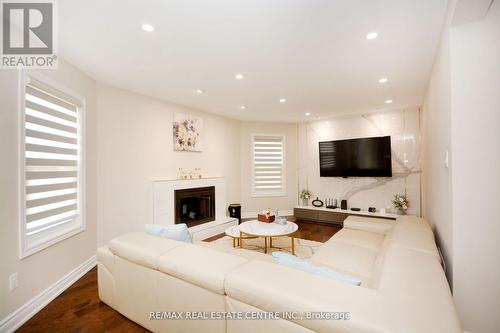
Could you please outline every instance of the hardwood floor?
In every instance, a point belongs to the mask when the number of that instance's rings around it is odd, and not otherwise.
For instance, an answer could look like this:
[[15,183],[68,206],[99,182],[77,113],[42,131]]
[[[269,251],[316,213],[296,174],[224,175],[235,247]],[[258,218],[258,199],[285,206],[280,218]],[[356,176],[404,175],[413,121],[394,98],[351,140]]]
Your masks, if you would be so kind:
[[[97,268],[94,268],[81,278],[17,330],[17,332],[92,332],[150,332],[131,321],[99,300],[97,282]],[[341,229],[335,226],[304,221],[296,221],[300,229],[294,237],[317,241],[324,242]],[[206,240],[210,241],[225,236],[221,234]],[[287,219],[294,221],[293,217]]]
[[59,332],[129,332],[150,332],[130,320],[100,301],[98,297],[97,278],[97,268],[94,268],[86,274],[69,288],[50,303],[15,332],[48,332],[52,333]]
[[342,227],[329,224],[323,224],[315,222],[301,221],[294,221],[298,224],[299,228],[297,232],[293,235],[297,238],[299,238],[321,242],[325,242],[333,236],[337,232],[342,229]]
[[[334,225],[315,222],[308,221],[304,220],[297,221],[294,216],[288,216],[287,220],[297,223],[300,229],[293,235],[297,238],[299,238],[321,242],[324,242],[331,238],[337,231],[341,230],[342,227]],[[222,233],[206,239],[205,241],[212,241],[225,236],[226,234]],[[251,218],[249,219],[242,219],[242,222],[252,220]]]

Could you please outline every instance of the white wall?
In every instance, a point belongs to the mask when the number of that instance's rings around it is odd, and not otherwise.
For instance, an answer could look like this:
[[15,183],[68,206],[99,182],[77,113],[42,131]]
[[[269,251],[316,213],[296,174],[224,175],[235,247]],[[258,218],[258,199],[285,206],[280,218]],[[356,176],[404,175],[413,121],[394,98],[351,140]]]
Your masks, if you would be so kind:
[[452,213],[451,165],[445,167],[445,155],[447,151],[451,162],[451,114],[450,69],[449,31],[445,29],[439,49],[436,57],[422,111],[422,135],[423,185],[423,215],[434,227],[436,237],[446,263],[446,273],[449,283],[452,284],[453,260]]
[[[361,115],[356,115],[332,118],[327,120],[312,121],[299,126],[299,178],[299,190],[307,188],[312,192],[314,199],[317,195],[322,201],[326,198],[343,199],[348,200],[348,207],[358,207],[366,210],[370,207],[393,209],[391,202],[395,194],[406,193],[410,203],[408,214],[420,215],[420,145],[419,112],[418,108],[410,108],[405,110],[392,110]],[[320,177],[319,162],[319,142],[324,141],[377,136],[391,136],[393,178],[355,177],[349,178],[333,177]]]
[[[424,161],[424,216],[435,224],[437,234],[448,264],[448,278],[452,284],[455,303],[465,330],[474,333],[491,333],[500,331],[500,284],[500,217],[499,213],[500,191],[500,1],[495,1],[486,17],[477,21],[453,27],[448,24],[444,30],[439,53],[436,58],[424,106],[424,128],[423,135],[425,140]],[[445,150],[450,150],[450,166],[447,170],[444,165]]]
[[[242,215],[248,217],[255,216],[256,213],[268,208],[272,209],[276,208],[283,212],[287,211],[290,212],[297,203],[297,124],[253,122],[242,122],[240,126],[240,140],[241,144],[240,148],[241,170],[241,195]],[[285,156],[286,180],[285,188],[286,192],[284,196],[274,197],[252,197],[252,145],[251,138],[252,134],[285,135]]]
[[[227,204],[240,201],[240,145],[239,122],[234,120],[202,112],[104,85],[98,84],[97,92],[98,110],[98,176],[99,180],[98,189],[98,244],[105,244],[114,237],[128,232],[143,230],[144,223],[152,223],[153,206],[152,193],[152,181],[160,179],[175,179],[179,168],[190,170],[200,167],[203,177],[221,176],[227,179]],[[204,126],[202,135],[204,142],[203,152],[173,152],[172,124],[174,112],[180,112],[199,115],[203,118]]]
[[478,333],[487,333],[500,332],[500,152],[500,1],[495,1],[487,16],[481,21],[452,28],[450,33],[451,55],[451,116],[453,212],[453,276],[454,296],[460,316],[467,331]]
[[[85,135],[86,161],[86,202],[85,213],[87,226],[85,231],[23,259],[19,259],[19,188],[18,177],[20,168],[18,154],[19,118],[19,76],[16,70],[0,70],[0,153],[2,157],[0,165],[0,251],[1,255],[0,266],[0,321],[8,315],[40,293],[95,254],[97,238],[96,197],[96,125],[95,82],[61,59],[59,59],[59,69],[39,72],[44,75],[86,98],[86,131]],[[9,293],[9,275],[18,271],[19,288]]]

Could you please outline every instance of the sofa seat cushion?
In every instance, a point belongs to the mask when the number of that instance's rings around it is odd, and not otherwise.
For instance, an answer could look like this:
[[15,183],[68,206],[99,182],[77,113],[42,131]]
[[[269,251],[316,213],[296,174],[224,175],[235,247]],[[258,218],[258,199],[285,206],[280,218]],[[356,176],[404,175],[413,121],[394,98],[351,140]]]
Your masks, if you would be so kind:
[[[435,258],[425,253],[403,248],[389,248],[386,253],[384,265],[380,278],[379,291],[388,302],[405,307],[405,312],[409,314],[406,320],[407,324],[419,329],[419,332],[462,332],[454,305],[449,286],[441,266]],[[439,318],[439,320],[422,320],[422,318]]]
[[361,279],[342,273],[325,266],[313,264],[313,263],[307,260],[298,258],[295,256],[288,253],[275,251],[271,254],[278,264],[298,270],[310,273],[316,275],[330,278],[340,282],[358,286],[362,283]]
[[247,264],[240,266],[227,275],[225,284],[228,297],[250,305],[263,311],[292,312],[350,312],[351,320],[308,320],[292,319],[295,323],[317,332],[354,332],[359,333],[390,332],[382,326],[385,308],[376,302],[378,293],[374,290],[343,283],[326,277],[315,275],[280,265],[259,261],[252,261]]
[[343,228],[332,237],[331,241],[334,241],[357,246],[373,251],[378,252],[380,249],[385,237],[383,235],[375,233],[358,230],[348,229]]
[[360,277],[365,281],[371,279],[375,260],[377,256],[377,252],[366,248],[338,241],[332,239],[319,248],[317,251],[310,259],[312,262],[324,265],[348,274]]
[[123,235],[112,239],[109,244],[109,250],[114,254],[134,263],[154,269],[158,269],[158,258],[163,254],[177,247],[186,244],[181,242],[170,240],[142,232],[136,232]]
[[343,228],[346,229],[359,230],[378,234],[383,235],[387,234],[394,226],[396,222],[395,220],[385,219],[379,218],[358,216],[354,215],[351,215],[345,219],[343,223]]
[[415,251],[410,249],[398,248],[388,248],[385,256],[384,265],[380,278],[379,288],[381,291],[397,293],[403,292],[414,294],[415,298],[420,293],[426,294],[426,297],[432,298],[434,293],[444,293],[451,296],[449,288],[441,265],[433,257],[421,252]]
[[210,242],[200,241],[195,243],[197,245],[205,247],[222,252],[242,257],[249,260],[258,260],[270,262],[275,262],[271,256],[257,251],[244,249],[238,247],[232,248],[234,247],[229,247],[225,244],[221,244],[216,242]]
[[170,275],[191,283],[220,294],[225,294],[224,281],[227,274],[235,268],[248,262],[248,260],[239,256],[233,255],[201,246],[189,244],[185,244],[166,253],[159,258],[159,270]]

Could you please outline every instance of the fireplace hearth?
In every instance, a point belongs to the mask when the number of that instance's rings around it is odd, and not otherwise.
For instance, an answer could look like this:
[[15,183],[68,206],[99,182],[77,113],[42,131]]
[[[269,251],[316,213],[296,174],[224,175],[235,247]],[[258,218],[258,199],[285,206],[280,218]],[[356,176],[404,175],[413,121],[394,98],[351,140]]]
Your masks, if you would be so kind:
[[204,187],[175,190],[175,224],[186,223],[188,227],[190,227],[205,223],[210,222],[215,220],[215,186],[210,186],[208,187]]

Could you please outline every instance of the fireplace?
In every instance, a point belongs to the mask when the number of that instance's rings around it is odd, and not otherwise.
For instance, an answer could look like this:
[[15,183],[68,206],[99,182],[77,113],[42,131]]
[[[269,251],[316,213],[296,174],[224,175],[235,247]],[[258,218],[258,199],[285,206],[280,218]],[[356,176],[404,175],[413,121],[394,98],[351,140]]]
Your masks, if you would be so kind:
[[215,220],[215,186],[210,186],[208,187],[204,187],[175,190],[175,224],[184,223],[189,227],[213,221]]
[[[176,217],[180,223],[182,214],[179,195],[186,189],[197,189],[210,187],[214,188],[215,195],[212,193],[210,209],[212,210],[209,215],[213,215],[208,222],[196,225],[190,228],[194,240],[203,240],[222,233],[228,228],[237,225],[238,220],[227,216],[226,195],[226,180],[221,177],[209,177],[200,179],[178,179],[154,180],[152,185],[153,191],[153,223],[159,225],[172,225],[176,223]],[[181,190],[177,196],[175,192]],[[177,204],[175,200],[179,200]],[[186,213],[188,207],[186,205]],[[194,194],[190,191],[189,194]]]

